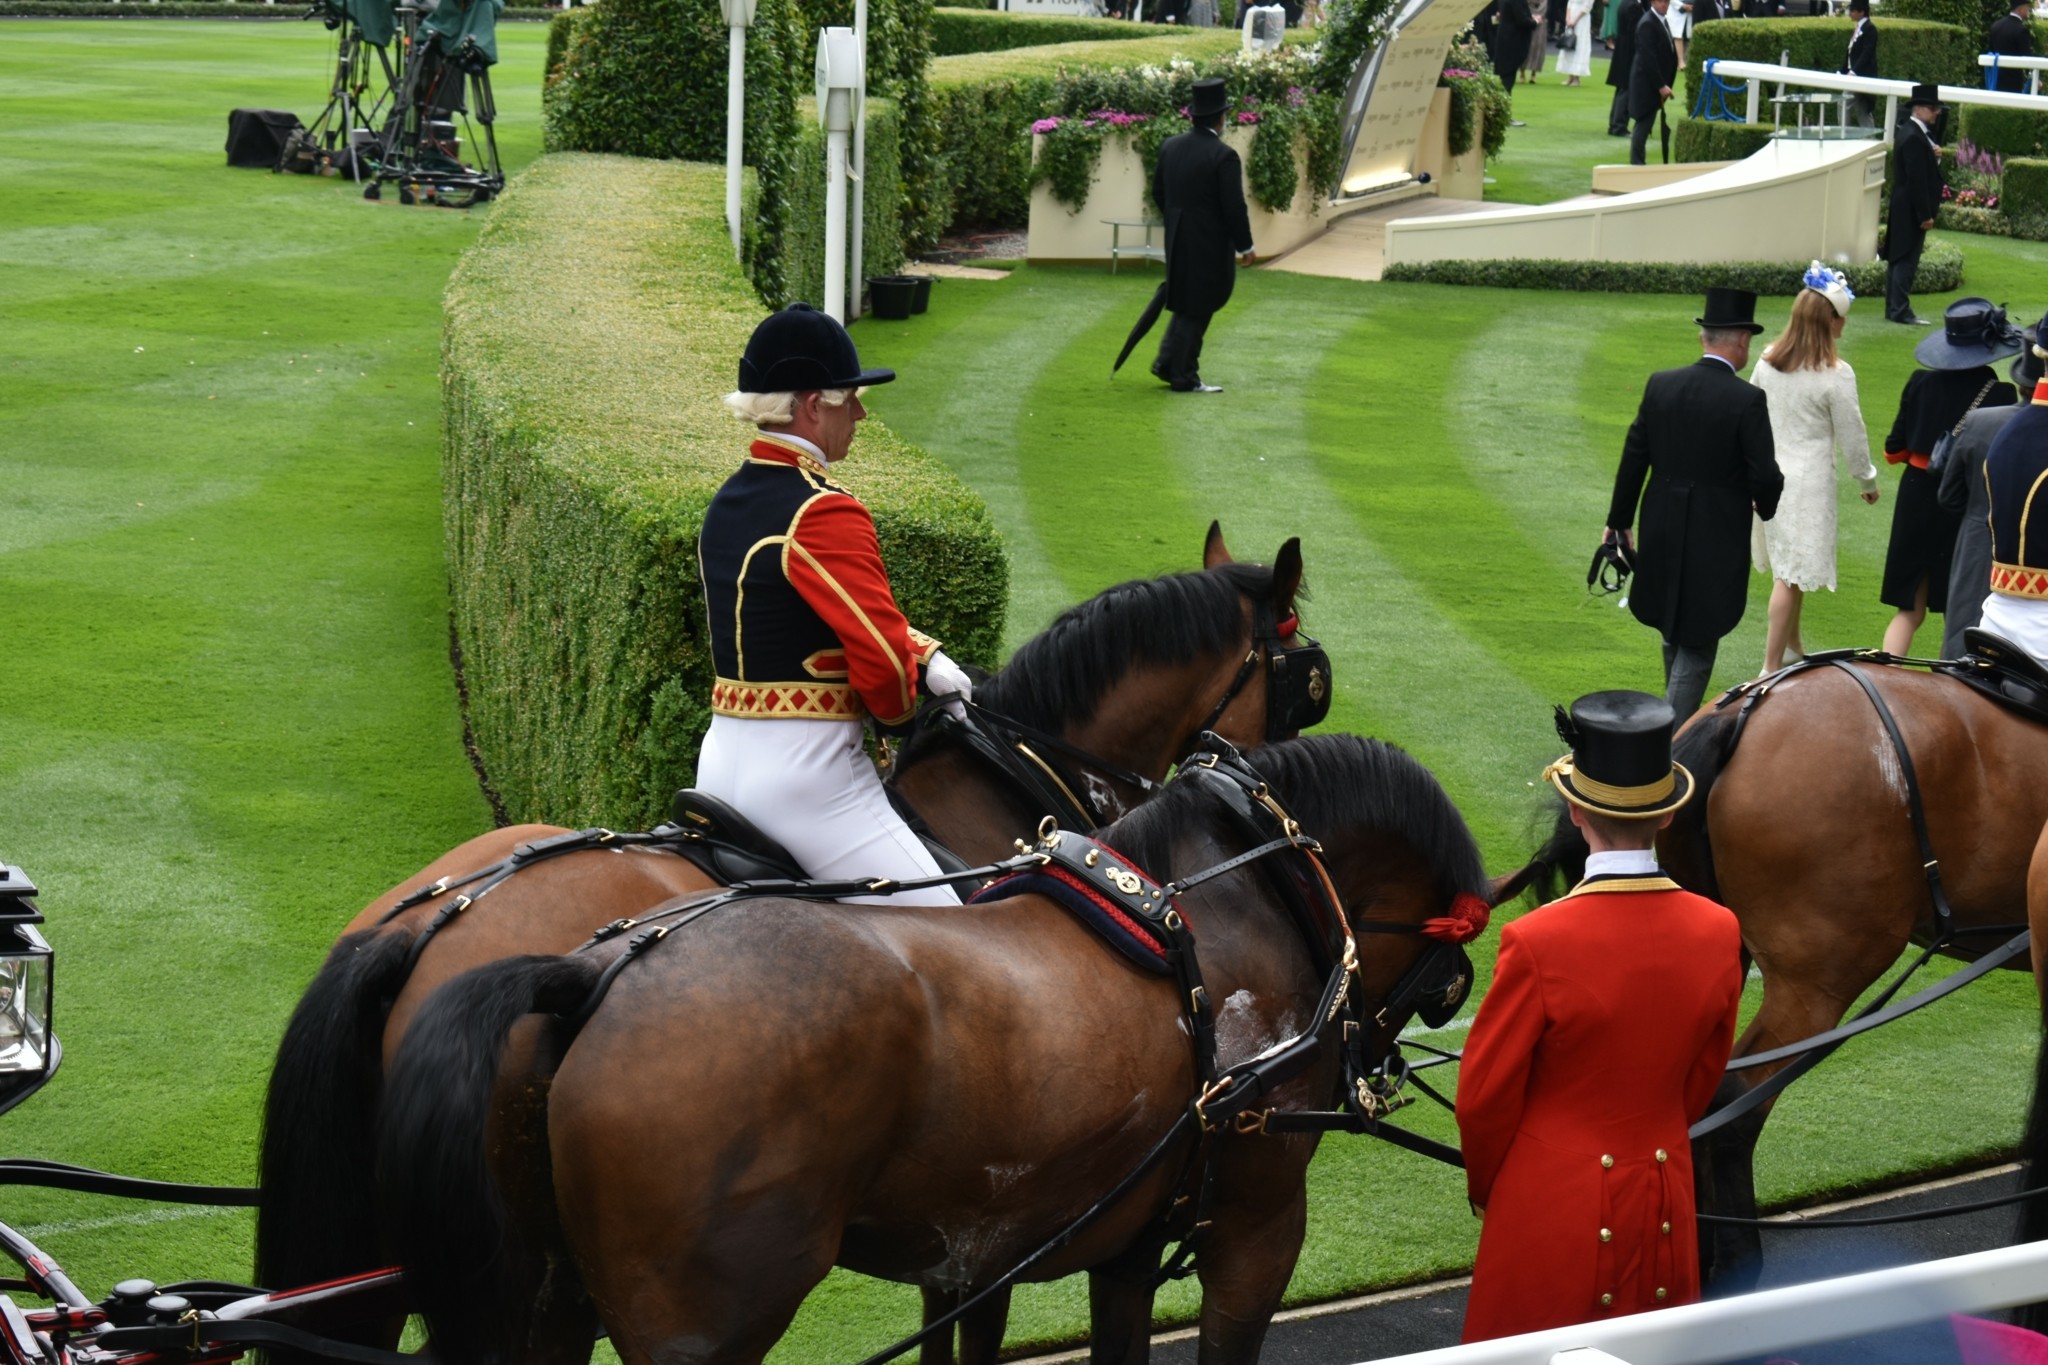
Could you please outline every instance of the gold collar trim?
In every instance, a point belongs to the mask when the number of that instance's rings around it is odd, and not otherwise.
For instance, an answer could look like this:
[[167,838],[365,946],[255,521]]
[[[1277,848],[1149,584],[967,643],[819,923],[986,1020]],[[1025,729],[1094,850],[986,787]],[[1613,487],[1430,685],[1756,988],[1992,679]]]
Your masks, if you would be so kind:
[[1674,891],[1683,890],[1676,882],[1663,875],[1637,876],[1618,875],[1587,878],[1573,888],[1569,895]]

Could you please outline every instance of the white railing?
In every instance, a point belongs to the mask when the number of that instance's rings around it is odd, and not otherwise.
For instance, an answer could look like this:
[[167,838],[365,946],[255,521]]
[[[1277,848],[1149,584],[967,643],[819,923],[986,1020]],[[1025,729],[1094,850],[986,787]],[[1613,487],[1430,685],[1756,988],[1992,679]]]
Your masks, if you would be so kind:
[[[1764,82],[1805,88],[1884,97],[1887,103],[1883,125],[1885,142],[1889,143],[1899,120],[1900,102],[1909,96],[1915,82],[1802,69],[1765,63],[1713,59],[1706,62],[1705,73],[1731,83],[1747,81],[1745,122],[1758,122]],[[1987,105],[2048,113],[2048,96],[1943,85],[1937,88],[1943,105]]]
[[2028,92],[2038,94],[2041,74],[2044,69],[2048,69],[2048,58],[2017,56],[1987,53],[1979,56],[1978,63],[1981,68],[2009,68],[2029,73]]
[[2048,1241],[2021,1245],[1559,1329],[1389,1358],[1376,1365],[1588,1365],[1608,1359],[1627,1365],[1716,1365],[1720,1362],[1776,1354],[1819,1343],[1897,1329],[1959,1313],[1981,1313],[2048,1298]]

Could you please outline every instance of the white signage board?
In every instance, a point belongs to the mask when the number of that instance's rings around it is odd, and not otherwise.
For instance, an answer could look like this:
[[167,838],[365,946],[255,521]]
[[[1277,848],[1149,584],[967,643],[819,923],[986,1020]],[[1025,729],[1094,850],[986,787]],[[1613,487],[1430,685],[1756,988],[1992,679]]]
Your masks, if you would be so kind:
[[1347,151],[1337,196],[1349,197],[1407,184],[1412,180],[1417,147],[1450,44],[1484,7],[1484,0],[1408,0],[1397,13],[1390,36],[1362,62],[1347,92],[1343,115]]

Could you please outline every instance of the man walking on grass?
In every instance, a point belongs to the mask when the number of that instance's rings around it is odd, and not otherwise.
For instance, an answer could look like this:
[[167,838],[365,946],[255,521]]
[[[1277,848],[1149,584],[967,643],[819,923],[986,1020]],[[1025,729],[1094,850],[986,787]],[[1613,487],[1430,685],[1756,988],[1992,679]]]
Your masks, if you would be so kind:
[[1627,435],[1608,513],[1606,539],[1631,551],[1635,570],[1628,603],[1635,617],[1661,634],[1667,699],[1679,725],[1696,712],[1707,690],[1719,641],[1739,623],[1746,606],[1750,559],[1751,513],[1771,520],[1783,489],[1764,392],[1741,378],[1753,336],[1764,329],[1753,321],[1756,296],[1746,290],[1708,289],[1705,312],[1697,321],[1703,357],[1693,365],[1652,375]]
[[1666,17],[1672,0],[1650,0],[1637,23],[1628,88],[1628,111],[1634,120],[1630,149],[1630,165],[1646,165],[1647,142],[1651,125],[1659,115],[1664,102],[1671,97],[1679,62]]
[[1153,196],[1164,218],[1166,246],[1165,305],[1172,315],[1151,370],[1177,393],[1218,393],[1222,387],[1203,383],[1198,370],[1204,334],[1212,316],[1226,304],[1234,290],[1235,257],[1246,265],[1253,260],[1253,244],[1240,158],[1220,137],[1228,98],[1222,77],[1195,81],[1189,111],[1193,127],[1163,143],[1153,181]]

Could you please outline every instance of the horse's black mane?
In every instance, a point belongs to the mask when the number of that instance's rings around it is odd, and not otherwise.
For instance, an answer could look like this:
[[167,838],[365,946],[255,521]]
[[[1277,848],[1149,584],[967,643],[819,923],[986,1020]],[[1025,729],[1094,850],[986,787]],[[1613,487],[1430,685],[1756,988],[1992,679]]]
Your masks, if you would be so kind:
[[[1103,697],[1140,662],[1176,666],[1231,647],[1243,632],[1241,599],[1267,597],[1273,589],[1273,570],[1267,566],[1233,563],[1210,569],[1122,583],[1064,611],[1044,630],[1020,646],[1007,664],[977,687],[975,700],[991,711],[1054,733],[1092,718]],[[922,733],[904,749],[906,763],[923,751]]]
[[[1346,827],[1367,827],[1392,833],[1411,845],[1431,868],[1446,899],[1462,891],[1486,897],[1491,889],[1478,847],[1467,823],[1432,773],[1404,750],[1381,740],[1332,732],[1276,743],[1244,755],[1307,835],[1326,838]],[[1161,879],[1197,869],[1171,867],[1174,842],[1190,827],[1210,819],[1208,784],[1181,780],[1103,832],[1109,843]]]

